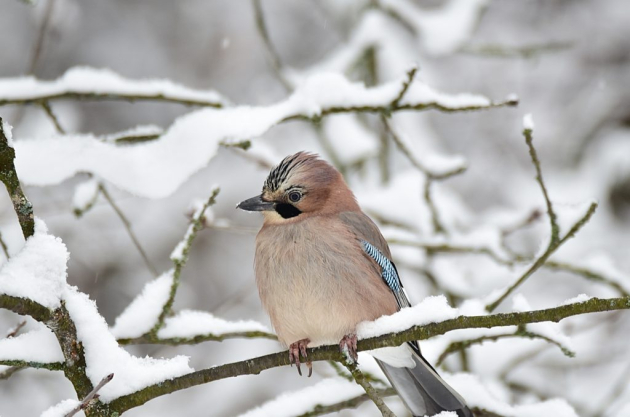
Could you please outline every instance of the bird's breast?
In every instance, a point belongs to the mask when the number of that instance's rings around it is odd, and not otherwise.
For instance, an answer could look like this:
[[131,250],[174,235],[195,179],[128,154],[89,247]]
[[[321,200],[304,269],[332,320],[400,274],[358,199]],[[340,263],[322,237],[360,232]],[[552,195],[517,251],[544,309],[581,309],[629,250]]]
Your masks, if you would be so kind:
[[298,222],[294,224],[264,227],[257,236],[255,262],[256,279],[262,303],[268,313],[281,342],[289,344],[301,339],[310,338],[313,344],[336,343],[346,334],[353,332],[359,321],[372,320],[382,315],[392,313],[390,302],[374,302],[374,297],[383,296],[388,300],[393,297],[387,290],[372,263],[365,257],[355,236],[340,222],[324,218]]

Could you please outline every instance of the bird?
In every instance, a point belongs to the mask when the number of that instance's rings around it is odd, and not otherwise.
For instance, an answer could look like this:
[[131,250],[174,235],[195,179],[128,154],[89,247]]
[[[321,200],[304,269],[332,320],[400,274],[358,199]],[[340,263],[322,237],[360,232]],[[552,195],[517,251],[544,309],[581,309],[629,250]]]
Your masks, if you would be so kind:
[[[288,348],[290,363],[295,363],[300,374],[300,355],[306,360],[310,377],[313,367],[307,356],[306,348],[335,343],[354,360],[358,360],[356,328],[359,323],[373,320],[411,306],[401,282],[387,243],[376,224],[362,211],[353,193],[338,170],[316,154],[302,151],[286,157],[272,169],[264,182],[261,194],[243,201],[237,205],[238,209],[263,213],[263,224],[256,237],[254,264],[255,278],[262,305],[268,314],[279,341]],[[464,399],[441,378],[429,362],[422,356],[418,343],[414,340],[385,354],[377,354],[378,350],[371,352],[393,387],[414,416],[434,415],[444,411],[454,411],[460,417],[473,417]]]

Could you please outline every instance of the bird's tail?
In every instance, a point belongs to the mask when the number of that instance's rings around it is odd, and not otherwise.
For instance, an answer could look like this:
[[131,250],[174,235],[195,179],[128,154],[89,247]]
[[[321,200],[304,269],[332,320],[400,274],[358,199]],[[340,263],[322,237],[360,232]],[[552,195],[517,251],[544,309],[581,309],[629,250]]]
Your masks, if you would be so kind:
[[432,416],[443,411],[455,411],[459,417],[473,417],[472,413],[461,396],[444,381],[424,358],[417,353],[413,351],[413,359],[416,364],[415,368],[395,367],[377,359],[379,365],[394,388],[414,416]]

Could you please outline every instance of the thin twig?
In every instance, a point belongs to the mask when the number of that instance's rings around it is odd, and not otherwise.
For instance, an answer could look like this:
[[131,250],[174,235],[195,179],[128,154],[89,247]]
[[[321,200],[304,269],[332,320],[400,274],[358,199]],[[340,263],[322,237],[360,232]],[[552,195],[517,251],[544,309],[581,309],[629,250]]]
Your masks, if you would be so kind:
[[114,375],[115,374],[111,373],[103,378],[88,394],[82,401],[82,402],[64,416],[67,417],[71,417],[80,411],[88,407],[89,403],[94,399],[98,398],[98,391],[104,387],[108,383],[113,379]]
[[1,231],[0,233],[0,245],[2,248],[2,250],[7,260],[11,259],[10,258],[10,255],[8,249],[8,247],[2,237]]
[[136,247],[141,256],[150,272],[155,276],[159,276],[157,270],[149,259],[132,229],[131,225],[129,221],[121,210],[114,201],[107,190],[103,184],[99,184],[98,188],[101,193],[113,209],[122,222],[125,228],[133,243]]
[[51,107],[49,102],[46,100],[44,100],[39,103],[53,123],[58,133],[63,134],[67,133],[61,125],[58,118],[53,111]]
[[396,98],[392,101],[391,106],[396,108],[400,102],[404,97],[408,89],[412,83],[418,68],[415,64],[409,70],[407,73],[407,79],[403,83],[401,90]]
[[10,338],[15,337],[18,333],[26,324],[26,320],[23,320],[14,328],[10,330],[10,331],[6,336],[6,338]]
[[451,342],[445,350],[440,355],[435,366],[440,366],[446,358],[451,354],[459,351],[463,351],[471,346],[484,343],[488,341],[495,341],[508,338],[521,338],[538,339],[546,341],[556,346],[567,356],[571,357],[575,356],[575,353],[557,341],[543,335],[533,332],[520,329],[513,333],[506,333],[502,334],[481,336],[477,338],[460,341]]
[[188,260],[190,249],[195,238],[200,230],[204,227],[205,221],[205,210],[216,203],[216,198],[220,192],[220,188],[215,186],[212,190],[209,197],[202,207],[194,214],[186,233],[182,241],[178,245],[171,256],[171,260],[174,264],[173,275],[173,279],[168,300],[164,305],[157,321],[149,333],[150,337],[156,337],[159,330],[163,327],[165,318],[172,312],[172,307],[179,284],[182,270]]
[[618,291],[621,296],[629,296],[629,292],[618,283],[597,272],[585,267],[577,266],[562,262],[552,261],[547,261],[544,266],[545,268],[556,271],[564,271],[579,275],[589,280],[607,285]]
[[257,30],[263,42],[268,59],[269,62],[277,78],[281,83],[287,92],[293,92],[294,87],[285,76],[283,72],[283,65],[279,55],[270,39],[269,34],[261,4],[261,0],[252,0]]
[[516,282],[509,287],[493,302],[487,305],[486,308],[490,313],[515,290],[519,286],[541,267],[545,264],[550,256],[563,244],[569,239],[573,237],[590,219],[594,213],[597,207],[597,203],[592,203],[588,210],[582,218],[576,222],[566,235],[553,246],[549,246],[545,252],[516,280]]
[[384,402],[382,398],[378,394],[378,393],[359,369],[356,361],[347,358],[342,363],[352,375],[356,383],[364,389],[367,395],[379,410],[384,417],[395,417],[395,415]]
[[547,191],[543,178],[539,159],[535,148],[533,145],[533,141],[532,130],[527,128],[522,131],[534,166],[536,171],[536,179],[540,187],[544,197],[550,222],[551,236],[549,247],[551,247],[557,244],[560,238],[560,229],[557,221],[557,217]]
[[[370,400],[370,397],[366,394],[362,394],[358,396],[345,401],[342,401],[338,403],[329,405],[317,405],[310,411],[299,415],[298,417],[314,417],[328,414],[344,410],[357,408],[366,401]],[[393,396],[397,394],[393,388],[386,388],[384,389],[376,389],[376,394],[381,398]]]
[[25,369],[27,367],[21,366],[12,366],[1,372],[0,373],[0,380],[6,380],[8,379],[14,374],[21,370]]

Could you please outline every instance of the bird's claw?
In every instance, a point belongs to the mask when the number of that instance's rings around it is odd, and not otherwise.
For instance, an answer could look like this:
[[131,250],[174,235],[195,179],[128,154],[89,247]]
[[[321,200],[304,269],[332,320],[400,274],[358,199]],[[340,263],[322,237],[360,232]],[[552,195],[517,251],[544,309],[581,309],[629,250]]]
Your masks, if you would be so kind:
[[342,353],[347,353],[348,357],[352,359],[356,362],[358,361],[357,344],[357,335],[353,333],[351,334],[345,335],[342,339],[339,344],[340,349]]
[[[302,376],[300,357],[300,353],[304,359],[307,359],[307,346],[309,342],[310,344],[310,339],[306,338],[293,343],[289,347],[289,360],[292,366],[294,362],[296,364],[299,375]],[[307,360],[306,365],[309,370],[308,377],[312,376],[312,362],[309,360]]]

